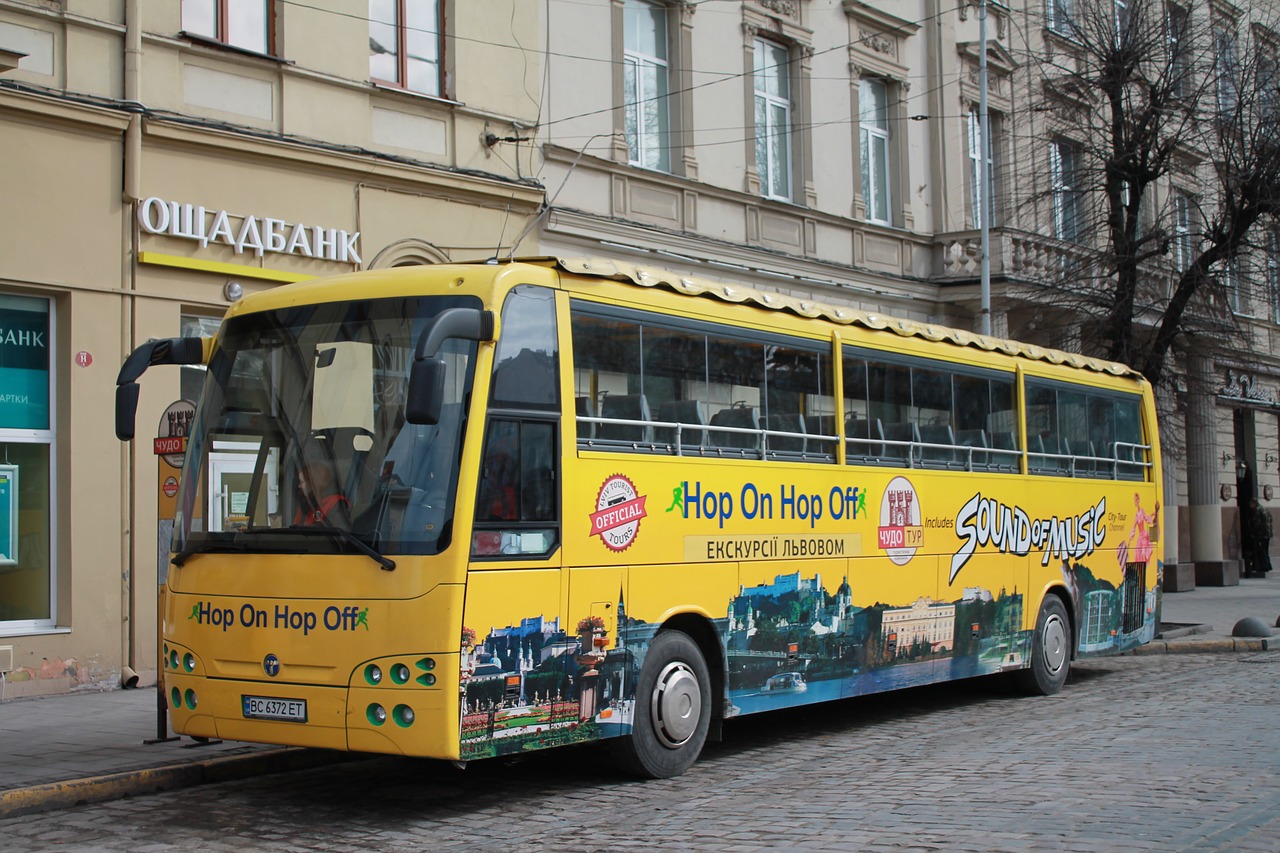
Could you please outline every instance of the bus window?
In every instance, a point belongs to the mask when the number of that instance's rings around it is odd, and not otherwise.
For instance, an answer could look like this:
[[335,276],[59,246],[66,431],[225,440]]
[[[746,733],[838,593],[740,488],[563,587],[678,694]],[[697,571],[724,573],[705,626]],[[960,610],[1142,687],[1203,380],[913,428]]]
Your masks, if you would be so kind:
[[818,425],[820,416],[830,416],[834,412],[833,382],[830,370],[830,360],[821,353],[770,345],[766,350],[765,436],[769,457],[816,458],[834,459],[834,442],[808,438],[809,424]]
[[701,332],[647,325],[644,329],[644,390],[647,403],[656,422],[664,425],[656,428],[654,438],[667,452],[698,453],[706,441],[705,431],[697,428],[707,423],[707,335]]
[[491,400],[492,407],[532,408],[559,411],[558,342],[556,331],[554,296],[550,289],[525,285],[516,287],[509,295],[503,312],[499,346],[495,358]]
[[556,461],[553,423],[549,421],[529,421],[494,417],[490,420],[481,467],[471,554],[478,557],[539,556],[549,553],[557,543],[555,481]]
[[1121,399],[1115,402],[1115,456],[1118,461],[1116,475],[1117,479],[1134,480],[1143,480],[1145,476],[1144,466],[1140,464],[1145,458],[1145,444],[1143,440],[1139,398]]
[[709,343],[709,362],[711,423],[710,442],[717,447],[754,451],[759,447],[760,409],[765,361],[763,344],[751,341],[724,339],[712,339]]
[[[477,496],[472,547],[473,557],[544,556],[558,543],[556,476],[555,414],[559,413],[558,353],[554,297],[549,289],[520,285],[507,296],[495,358],[490,407]],[[548,416],[526,416],[523,411],[545,409]],[[520,409],[520,415],[503,409]]]
[[1059,451],[1057,393],[1052,387],[1028,381],[1026,385],[1027,404],[1026,419],[1030,470],[1034,473],[1066,473]]
[[878,424],[884,439],[883,460],[889,464],[906,465],[909,457],[913,452],[911,444],[920,440],[911,415],[911,369],[903,365],[871,362],[868,366],[868,411],[870,424]]

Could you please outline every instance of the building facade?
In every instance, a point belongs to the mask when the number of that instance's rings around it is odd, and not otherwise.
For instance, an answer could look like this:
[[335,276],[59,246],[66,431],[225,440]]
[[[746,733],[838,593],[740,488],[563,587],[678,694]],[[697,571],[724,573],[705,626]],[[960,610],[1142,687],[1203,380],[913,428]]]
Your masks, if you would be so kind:
[[[131,670],[145,683],[155,676],[158,565],[163,572],[165,482],[180,472],[152,449],[152,436],[181,434],[171,404],[194,397],[201,377],[196,368],[153,371],[142,394],[136,442],[122,445],[112,433],[113,383],[123,357],[147,339],[212,332],[229,303],[240,295],[306,278],[374,267],[488,257],[511,247],[542,201],[526,150],[496,153],[484,141],[489,128],[536,125],[540,65],[515,61],[523,34],[538,32],[536,9],[525,3],[401,2],[236,3],[130,0],[0,0],[0,180],[7,198],[0,219],[0,502],[4,504],[0,566],[0,650],[8,697],[119,683]],[[511,29],[495,34],[490,17],[499,5]]]
[[[1061,20],[1072,2],[1023,0],[986,9],[987,145],[980,130],[982,17],[976,0],[744,0],[730,3],[642,0],[315,0],[305,4],[271,0],[0,0],[0,173],[7,191],[0,220],[0,662],[12,696],[155,678],[156,588],[164,570],[166,482],[179,473],[146,439],[181,434],[181,406],[201,380],[196,368],[147,375],[134,444],[119,444],[108,421],[120,361],[146,339],[210,331],[238,295],[306,278],[365,268],[522,254],[600,255],[926,322],[975,329],[980,309],[980,212],[990,207],[993,333],[1070,349],[1088,346],[1082,324],[1047,311],[1040,293],[1084,238],[1071,206],[1073,163],[1068,133],[1038,106],[1044,84],[1034,57],[1063,48]],[[1280,359],[1280,242],[1243,269],[1234,313],[1243,345],[1205,359],[1179,357],[1180,384],[1169,400],[1165,563],[1213,566],[1239,559],[1239,502],[1255,494],[1267,508],[1280,499]],[[1185,231],[1172,186],[1164,187],[1175,255]],[[1230,19],[1246,29],[1250,14],[1224,1]],[[980,191],[984,162],[992,177],[989,202]],[[1193,449],[1176,446],[1186,432],[1200,439]]]
[[[989,173],[991,333],[1091,355],[1106,351],[1089,303],[1109,279],[1088,266],[1104,243],[1105,215],[1088,201],[1104,180],[1084,154],[1103,147],[1085,116],[1098,107],[1079,86],[1090,49],[1105,53],[1107,25],[1122,31],[1144,11],[1153,63],[1168,62],[1184,87],[1212,110],[1242,98],[1226,81],[1252,68],[1264,100],[1275,87],[1274,5],[1199,2],[1027,0],[1005,4],[968,0],[897,2],[754,0],[731,4],[616,0],[593,5],[548,3],[546,120],[540,131],[549,200],[539,239],[546,254],[599,254],[746,283],[759,289],[969,329],[980,329],[982,172]],[[1160,520],[1171,588],[1235,582],[1242,567],[1241,518],[1253,497],[1272,514],[1280,485],[1279,383],[1280,241],[1263,220],[1245,252],[1216,267],[1207,305],[1215,340],[1183,336],[1170,357],[1172,379],[1162,384],[1167,499]],[[1165,245],[1142,261],[1138,336],[1151,336],[1179,276],[1201,249],[1212,204],[1212,152],[1195,140],[1142,200],[1143,229],[1165,235]],[[1103,31],[1100,45],[1077,22],[1087,13]],[[986,86],[981,72],[985,6]],[[981,131],[984,87],[988,130]]]

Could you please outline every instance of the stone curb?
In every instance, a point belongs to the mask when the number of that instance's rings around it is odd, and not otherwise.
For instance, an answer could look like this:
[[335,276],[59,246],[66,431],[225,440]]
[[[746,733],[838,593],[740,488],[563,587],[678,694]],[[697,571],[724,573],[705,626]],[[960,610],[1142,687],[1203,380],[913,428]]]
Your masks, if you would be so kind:
[[217,757],[191,762],[121,772],[0,791],[0,819],[174,789],[234,780],[252,776],[304,770],[364,758],[368,756],[316,749],[282,747],[247,754]]
[[1239,652],[1254,652],[1280,649],[1280,638],[1225,638],[1207,639],[1181,638],[1167,641],[1157,640],[1124,653],[1131,656],[1174,654]]

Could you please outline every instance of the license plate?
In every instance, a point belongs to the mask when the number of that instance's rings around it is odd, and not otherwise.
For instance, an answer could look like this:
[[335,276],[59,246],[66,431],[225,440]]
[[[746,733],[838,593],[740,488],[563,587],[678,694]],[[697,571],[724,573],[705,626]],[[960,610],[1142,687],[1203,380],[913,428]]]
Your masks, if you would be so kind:
[[244,718],[278,720],[296,722],[307,722],[307,711],[306,700],[276,698],[244,695],[242,699],[243,714]]

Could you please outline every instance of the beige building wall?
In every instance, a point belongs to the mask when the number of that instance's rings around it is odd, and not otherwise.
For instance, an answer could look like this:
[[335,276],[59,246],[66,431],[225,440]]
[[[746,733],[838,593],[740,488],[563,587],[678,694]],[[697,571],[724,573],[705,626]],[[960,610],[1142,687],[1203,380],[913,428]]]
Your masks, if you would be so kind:
[[[443,92],[437,98],[370,81],[370,26],[347,2],[269,3],[275,20],[274,58],[245,52],[184,34],[180,3],[149,0],[69,0],[64,4],[0,1],[0,56],[18,57],[0,76],[0,180],[7,190],[0,225],[8,240],[0,259],[0,317],[12,318],[10,296],[47,299],[53,313],[48,365],[52,378],[52,429],[34,437],[47,445],[48,536],[40,548],[23,547],[16,567],[0,564],[0,651],[12,646],[14,669],[6,674],[6,697],[118,685],[127,666],[146,684],[155,679],[158,572],[167,545],[158,534],[159,476],[175,474],[151,447],[165,408],[181,396],[180,369],[156,368],[143,379],[135,442],[122,445],[112,433],[115,378],[124,357],[146,339],[181,335],[184,317],[220,318],[230,303],[231,284],[245,294],[297,280],[375,266],[484,258],[508,251],[544,198],[529,153],[496,152],[483,135],[517,136],[537,124],[542,65],[524,56],[541,29],[539,4],[442,2],[451,35],[442,57]],[[220,212],[236,237],[251,217],[264,251],[254,251],[254,237],[209,239]],[[22,456],[23,513],[32,513],[39,479]],[[34,436],[0,427],[0,448],[28,447]],[[270,251],[295,231],[306,225],[306,240],[291,252]],[[20,525],[30,543],[42,534],[26,519]],[[320,252],[315,229],[334,247]]]

